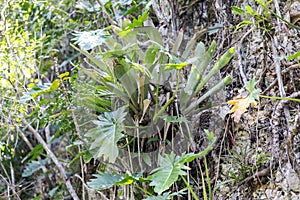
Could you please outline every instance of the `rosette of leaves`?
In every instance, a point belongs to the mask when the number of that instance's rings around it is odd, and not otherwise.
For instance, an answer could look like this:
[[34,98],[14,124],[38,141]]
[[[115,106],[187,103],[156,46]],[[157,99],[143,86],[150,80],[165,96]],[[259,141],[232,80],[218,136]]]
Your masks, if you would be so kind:
[[[190,64],[191,68],[187,81],[179,93],[180,105],[184,115],[188,114],[198,106],[203,100],[217,92],[231,82],[231,77],[226,77],[209,90],[195,102],[190,102],[215,74],[230,61],[234,53],[234,48],[231,48],[218,59],[212,69],[208,70],[207,69],[212,60],[216,47],[216,42],[213,42],[207,50],[202,42],[197,43],[197,37],[192,38],[187,44],[185,49],[181,54],[178,47],[182,46],[183,32],[179,32],[179,35],[175,42],[171,51],[168,50],[164,47],[162,38],[156,28],[152,27],[135,27],[140,25],[146,20],[147,15],[137,18],[133,23],[129,24],[123,29],[116,27],[113,28],[117,36],[109,35],[107,31],[100,31],[106,36],[101,39],[100,52],[94,55],[73,46],[75,48],[86,56],[92,64],[90,69],[80,69],[83,71],[97,82],[106,87],[102,91],[106,92],[103,96],[110,93],[110,98],[117,97],[122,101],[124,105],[127,105],[134,114],[141,117],[144,106],[144,100],[149,99],[151,91],[150,83],[155,84],[157,88],[168,81],[176,80],[178,78],[176,71],[179,71]],[[161,112],[161,108],[156,110],[156,114]],[[181,80],[177,80],[180,85]],[[80,44],[81,41],[76,41]]]
[[[176,96],[178,96],[181,113],[174,114],[179,115],[188,116],[198,109],[201,102],[210,96],[214,94],[231,82],[231,77],[229,76],[220,81],[211,88],[204,94],[195,100],[201,90],[211,79],[216,74],[229,62],[234,53],[234,48],[231,48],[222,55],[219,59],[215,61],[212,68],[208,69],[212,60],[216,47],[216,42],[212,42],[207,50],[202,42],[197,42],[198,35],[196,34],[187,44],[183,51],[179,50],[183,43],[183,31],[180,31],[170,51],[164,45],[161,35],[155,27],[141,25],[148,19],[148,14],[146,13],[131,22],[127,20],[120,27],[112,26],[97,32],[99,38],[102,33],[101,42],[91,53],[87,52],[84,45],[79,49],[73,45],[73,47],[86,56],[87,60],[89,64],[89,68],[81,68],[80,70],[87,74],[95,82],[101,86],[101,90],[97,90],[98,98],[108,100],[111,102],[102,106],[101,110],[107,111],[105,115],[108,113],[113,113],[116,108],[120,107],[124,107],[128,108],[126,122],[140,121],[150,109],[147,109],[150,104],[155,105],[150,117],[156,123],[174,101]],[[169,88],[171,91],[171,96],[161,105],[159,101],[159,88],[163,87],[168,82],[176,86]],[[187,66],[192,66],[187,81],[181,79],[181,70]],[[100,157],[105,155],[103,151],[99,151],[95,157]],[[98,137],[90,137],[92,143]],[[75,41],[79,44],[85,44],[84,41]],[[117,151],[117,147],[112,150]],[[134,124],[125,124],[131,126]],[[80,40],[84,40],[83,36]],[[113,161],[116,159],[109,159]]]

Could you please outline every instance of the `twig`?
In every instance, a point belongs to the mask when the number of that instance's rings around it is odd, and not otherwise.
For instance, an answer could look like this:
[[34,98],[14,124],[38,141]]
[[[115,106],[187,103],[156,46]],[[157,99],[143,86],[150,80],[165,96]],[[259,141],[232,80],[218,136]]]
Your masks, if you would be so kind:
[[[274,150],[278,153],[275,155],[279,156],[280,149],[279,144],[279,135],[280,117],[282,112],[286,104],[290,102],[289,100],[282,100],[277,104],[276,108],[273,113],[271,121],[273,139],[273,145],[277,148]],[[287,131],[287,135],[285,135],[286,141],[286,146],[288,154],[290,160],[292,160],[294,156],[290,150],[290,146],[291,147],[294,135],[293,129],[289,129],[289,131]],[[296,92],[287,97],[290,98],[296,98],[300,96],[300,91]],[[297,124],[297,121],[299,121],[296,116],[295,120],[295,124]],[[300,168],[299,170],[296,166],[295,170],[298,171],[296,170],[300,171]],[[297,125],[295,125],[295,126],[297,130]],[[272,162],[269,163],[272,164]],[[299,129],[299,124],[298,127]],[[276,147],[275,145],[276,143]]]
[[274,61],[276,72],[276,73],[278,80],[278,85],[280,93],[281,98],[286,96],[286,94],[284,90],[282,78],[280,64],[278,60],[275,58],[279,56],[278,55],[277,50],[275,46],[279,45],[278,44],[278,40],[276,36],[274,36],[273,40],[273,44],[272,46]]
[[161,7],[157,1],[155,0],[150,1],[152,2],[152,9],[154,10],[156,17],[157,15],[158,20],[161,25],[166,25],[166,21],[165,18],[166,18],[164,14],[165,14],[167,13],[163,13]]
[[291,70],[295,69],[299,69],[300,68],[300,64],[294,64],[292,65],[291,65],[287,68],[281,71],[282,74],[285,74]]
[[19,126],[16,126],[17,130],[17,132],[20,132],[18,133],[22,136],[21,137],[27,145],[31,151],[32,149],[33,151],[33,146],[32,145],[25,135],[20,129]]
[[264,95],[270,90],[277,84],[278,78],[275,78],[273,82],[260,94]]
[[252,28],[245,33],[247,34],[243,34],[245,35],[241,38],[237,48],[238,55],[239,71],[243,81],[243,84],[246,85],[248,81],[247,82],[247,78],[243,69],[242,58],[241,54],[240,50],[241,52],[241,47],[243,42],[248,35],[255,29],[253,28]]
[[69,179],[68,178],[64,168],[55,155],[49,148],[47,145],[47,144],[37,131],[25,120],[27,119],[22,119],[22,121],[26,126],[33,134],[34,136],[43,147],[58,169],[61,175],[61,176],[65,182],[67,188],[70,194],[74,200],[79,200],[79,198],[76,193]]
[[225,128],[221,142],[220,147],[220,151],[218,157],[216,172],[215,180],[216,180],[214,187],[215,188],[217,184],[217,181],[219,177],[220,172],[219,168],[220,170],[221,156],[222,150],[224,141],[229,128],[229,122],[230,118],[228,117]]
[[12,190],[15,195],[16,195],[17,199],[21,200],[15,189],[16,185],[15,187],[15,177],[14,168],[11,162],[10,163],[10,170],[11,180]]
[[97,0],[97,1],[101,8],[105,18],[106,18],[110,25],[114,25],[115,24],[113,20],[112,20],[110,16],[107,12],[104,5],[103,4],[100,0]]
[[[276,49],[278,45],[278,41],[276,35],[275,37],[274,35],[272,48],[274,61],[276,72],[278,83],[279,90],[281,98],[282,97],[286,97],[286,94],[283,86],[283,82],[281,72],[280,64],[277,58],[276,60],[276,57],[278,57],[277,49]],[[280,153],[279,140],[279,134],[277,128],[273,128],[276,127],[277,127],[279,123],[275,120],[273,120],[273,125],[272,123],[273,130],[272,128],[273,136],[273,156],[276,156],[274,157],[279,158]],[[284,109],[287,121],[289,121],[290,115],[288,109]],[[274,113],[275,113],[274,116],[276,116],[276,110],[278,110],[277,108]],[[283,104],[282,104],[283,106],[285,105]]]
[[253,175],[246,178],[237,184],[237,188],[238,187],[245,184],[246,183],[252,180],[256,177],[258,178],[261,177],[269,175],[270,171],[270,166],[268,167],[263,169],[257,172]]
[[300,113],[297,114],[299,115],[296,115],[294,124],[291,132],[292,132],[293,135],[295,135],[299,132],[300,126]]

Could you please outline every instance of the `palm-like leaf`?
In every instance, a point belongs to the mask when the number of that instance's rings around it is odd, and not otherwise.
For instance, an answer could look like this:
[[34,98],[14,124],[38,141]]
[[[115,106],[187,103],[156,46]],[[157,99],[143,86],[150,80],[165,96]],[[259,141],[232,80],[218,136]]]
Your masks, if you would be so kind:
[[93,174],[94,178],[89,182],[88,181],[88,186],[95,190],[100,190],[107,189],[111,187],[117,182],[121,181],[123,178],[123,176],[116,174],[115,175],[102,172],[98,173],[100,174]]
[[166,190],[176,181],[177,181],[179,175],[186,175],[186,170],[190,169],[188,167],[184,165],[184,160],[181,159],[181,157],[177,156],[172,152],[170,155],[166,155],[166,158],[160,157],[159,163],[160,167],[157,168],[151,172],[153,174],[151,178],[152,178],[151,186],[155,186],[154,191],[159,194]]
[[205,132],[207,136],[209,142],[207,147],[201,152],[196,154],[192,153],[187,153],[189,154],[184,153],[180,156],[176,156],[172,151],[171,154],[167,154],[164,158],[162,157],[159,158],[159,167],[155,169],[151,172],[150,180],[152,180],[153,181],[149,184],[154,187],[154,191],[159,194],[159,195],[170,187],[178,178],[178,176],[182,175],[186,175],[186,170],[190,169],[184,164],[190,162],[199,157],[204,156],[210,151],[213,149],[213,146],[216,140],[216,139],[213,134],[213,133],[206,130]]
[[85,136],[90,138],[91,142],[90,150],[91,150],[94,158],[98,158],[102,156],[107,159],[111,162],[115,162],[116,159],[119,153],[117,143],[123,136],[122,132],[124,129],[122,123],[124,121],[126,114],[125,109],[126,108],[122,107],[117,110],[113,112],[106,112],[98,117],[99,120],[95,120],[94,123],[98,126],[90,130]]

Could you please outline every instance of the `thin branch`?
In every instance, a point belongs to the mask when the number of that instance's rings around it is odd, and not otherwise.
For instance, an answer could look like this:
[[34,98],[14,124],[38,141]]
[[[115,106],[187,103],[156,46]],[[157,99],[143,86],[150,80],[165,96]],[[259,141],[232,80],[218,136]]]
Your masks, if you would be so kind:
[[241,48],[243,45],[243,43],[246,37],[248,37],[248,35],[255,29],[253,28],[252,28],[246,32],[240,40],[240,42],[239,42],[237,47],[238,59],[239,71],[242,78],[243,84],[246,85],[248,81],[247,78],[247,77],[244,71],[242,61],[243,60],[242,55]]
[[104,16],[109,23],[110,25],[114,25],[115,24],[113,20],[112,20],[110,16],[106,10],[105,6],[103,4],[100,0],[97,0],[97,1],[101,8],[104,15]]
[[26,126],[33,134],[34,136],[43,147],[58,169],[61,175],[61,176],[65,182],[67,188],[70,194],[74,200],[79,200],[79,198],[76,193],[71,183],[66,174],[66,172],[64,168],[57,158],[55,154],[51,151],[47,145],[47,144],[37,131],[25,120],[27,119],[22,119],[22,121]]
[[56,56],[54,59],[54,68],[56,72],[57,78],[59,79],[64,95],[68,108],[68,109],[71,113],[72,118],[74,123],[76,132],[78,137],[81,141],[84,141],[80,133],[80,131],[76,115],[75,116],[74,110],[68,97],[67,91],[63,81],[59,74],[58,63]]

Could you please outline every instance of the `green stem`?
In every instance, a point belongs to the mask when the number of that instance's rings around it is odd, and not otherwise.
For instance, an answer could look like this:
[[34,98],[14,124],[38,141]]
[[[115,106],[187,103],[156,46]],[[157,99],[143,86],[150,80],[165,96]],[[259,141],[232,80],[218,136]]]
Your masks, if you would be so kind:
[[263,98],[267,98],[281,100],[286,100],[295,101],[300,103],[300,99],[294,98],[284,97],[270,96],[262,95],[258,95]]
[[207,178],[208,189],[209,193],[209,199],[212,200],[212,192],[210,180],[209,172],[207,164],[206,156],[204,156],[204,160],[205,170]]
[[191,193],[193,197],[195,200],[199,200],[195,193],[194,192],[189,184],[185,178],[181,175],[181,177],[188,189]]
[[180,74],[178,70],[177,75],[176,87],[175,91],[174,91],[172,96],[160,110],[155,114],[153,119],[155,123],[156,122],[157,122],[159,115],[160,117],[163,113],[172,102],[174,99],[178,91],[179,87],[179,82]]
[[136,187],[142,191],[149,196],[153,196],[153,194],[152,194],[146,190],[141,187],[137,185],[134,187]]
[[199,164],[200,172],[202,181],[203,193],[204,200],[207,200],[207,195],[206,191],[205,182],[202,170],[201,165],[202,164]]
[[290,26],[298,30],[300,30],[300,27],[295,25],[292,23],[286,20],[280,16],[275,12],[271,10],[264,5],[259,2],[258,3],[264,7],[264,9],[268,11],[274,15],[282,21],[286,23]]

